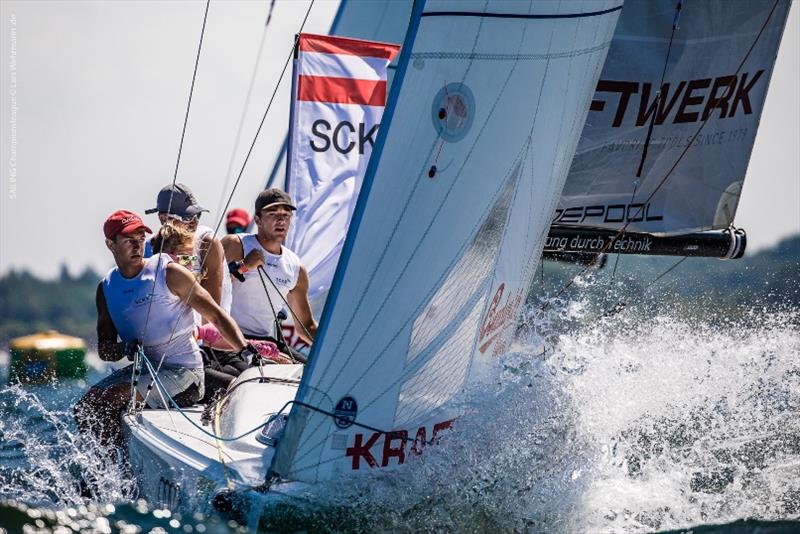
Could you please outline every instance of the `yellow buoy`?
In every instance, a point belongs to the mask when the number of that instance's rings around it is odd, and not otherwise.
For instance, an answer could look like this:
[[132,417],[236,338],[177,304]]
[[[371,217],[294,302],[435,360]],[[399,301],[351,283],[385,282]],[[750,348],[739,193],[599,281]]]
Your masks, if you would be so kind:
[[44,383],[56,378],[84,378],[86,374],[86,365],[84,360],[86,352],[86,345],[83,339],[62,334],[53,330],[49,330],[31,335],[15,338],[9,344],[11,359],[9,373],[9,380],[27,383]]

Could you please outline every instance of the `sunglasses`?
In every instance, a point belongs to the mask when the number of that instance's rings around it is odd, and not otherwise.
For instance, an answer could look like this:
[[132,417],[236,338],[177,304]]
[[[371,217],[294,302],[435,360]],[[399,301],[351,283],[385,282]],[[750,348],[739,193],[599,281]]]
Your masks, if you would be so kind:
[[167,218],[186,223],[192,223],[200,221],[200,213],[190,216],[184,217],[176,214],[167,214]]
[[177,262],[181,265],[186,267],[190,267],[194,266],[199,259],[197,255],[176,255],[175,258]]

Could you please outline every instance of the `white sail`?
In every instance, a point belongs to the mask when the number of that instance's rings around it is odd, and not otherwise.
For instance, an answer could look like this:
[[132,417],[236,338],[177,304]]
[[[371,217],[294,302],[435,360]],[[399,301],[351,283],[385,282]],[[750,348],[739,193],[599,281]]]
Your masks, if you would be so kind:
[[360,39],[397,43],[402,42],[408,26],[413,2],[409,1],[387,0],[342,0],[331,28],[331,35],[347,36]]
[[289,150],[289,170],[286,189],[297,207],[293,223],[285,244],[300,257],[308,272],[309,281],[308,296],[315,316],[319,317],[332,280],[383,112],[387,90],[387,67],[399,50],[399,45],[348,38],[299,34],[295,62]]
[[[675,234],[727,228],[733,221],[779,44],[790,7],[790,1],[715,0],[682,2],[679,22],[669,47],[678,0],[630,0],[625,3],[563,194],[553,220],[556,225],[619,229],[628,222],[627,231]],[[641,176],[637,177],[650,122],[656,119]],[[664,84],[659,98],[657,94],[664,71]]]
[[271,469],[282,477],[309,482],[330,478],[338,473],[362,474],[378,467],[394,467],[432,441],[458,414],[448,402],[471,380],[479,379],[482,364],[504,349],[525,296],[586,117],[589,103],[611,39],[621,4],[614,0],[601,2],[432,1],[415,5],[384,118],[312,353]]
[[[401,43],[407,30],[412,4],[412,0],[341,0],[339,8],[332,23],[329,34],[333,36],[343,36],[353,38],[396,43]],[[284,188],[286,173],[286,160],[288,141],[288,134],[267,176],[266,187],[279,187]],[[389,87],[393,79],[397,58],[395,58],[388,71],[387,78]]]

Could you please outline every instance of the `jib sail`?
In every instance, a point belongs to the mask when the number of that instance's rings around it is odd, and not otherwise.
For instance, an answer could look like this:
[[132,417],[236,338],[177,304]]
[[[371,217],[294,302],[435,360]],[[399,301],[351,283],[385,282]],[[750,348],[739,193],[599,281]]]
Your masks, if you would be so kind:
[[271,468],[286,478],[311,482],[344,474],[363,474],[377,468],[394,468],[435,439],[457,414],[449,402],[468,382],[479,379],[482,365],[505,348],[531,279],[582,128],[621,6],[619,0],[560,3],[538,2],[432,1],[415,5],[384,117],[306,372]]

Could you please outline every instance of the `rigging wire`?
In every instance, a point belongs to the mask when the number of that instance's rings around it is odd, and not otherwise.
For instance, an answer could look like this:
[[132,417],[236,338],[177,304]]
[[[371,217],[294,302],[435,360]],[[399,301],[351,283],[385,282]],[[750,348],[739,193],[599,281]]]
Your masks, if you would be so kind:
[[[264,275],[273,282],[262,266],[258,266],[257,271],[263,288],[265,293],[274,318],[273,322],[275,330],[275,339],[281,342],[288,347],[290,346],[283,335],[278,318],[278,314],[276,311],[264,279]],[[293,354],[289,353],[289,357],[294,360]],[[278,294],[282,296],[282,295],[278,289]]]
[[640,178],[643,170],[657,116],[659,112],[663,107],[662,105],[666,99],[662,94],[665,76],[667,69],[675,34],[679,28],[679,24],[682,7],[682,0],[677,0],[670,38],[658,90],[655,96],[651,118],[644,144],[641,158],[638,169],[636,173],[637,178]]
[[[266,118],[274,100],[289,63],[294,54],[297,44],[295,41],[291,48],[278,80],[276,83],[270,99],[261,119],[260,123],[237,177],[222,213],[228,209],[234,193],[240,181],[253,150]],[[308,19],[315,0],[311,0],[306,11],[298,32],[301,33]],[[183,303],[188,303],[195,289],[200,284],[195,282],[190,289]],[[221,215],[212,235],[214,241],[225,215]],[[207,0],[206,10],[200,42],[201,46],[210,0]],[[142,405],[145,403],[153,387],[153,381],[148,386]],[[206,253],[200,264],[199,270],[202,274],[208,257]],[[178,324],[177,319],[173,326],[167,345],[171,342]],[[156,372],[161,368],[167,353],[163,353],[160,359]],[[131,406],[135,405],[135,392],[132,392]],[[198,48],[198,59],[195,64],[195,74],[199,58],[200,48]],[[177,166],[173,184],[173,191],[177,176]],[[193,75],[192,90],[194,86],[194,77]],[[172,192],[170,198],[170,208],[171,206]],[[147,319],[144,326],[146,332]],[[184,131],[187,126],[184,122]],[[150,308],[148,306],[148,319]],[[184,139],[182,134],[181,143]],[[163,240],[161,249],[163,250]],[[159,256],[159,266],[161,260]]]
[[[185,115],[180,138],[179,145],[168,204],[167,212],[168,214],[171,210],[175,186],[177,182],[177,178],[188,121],[199,62],[207,21],[210,4],[210,0],[207,0],[206,3],[200,35],[189,92]],[[154,294],[162,259],[160,255],[163,249],[163,239],[158,254],[159,254],[151,291],[151,295]],[[142,334],[142,342],[146,336],[153,299],[149,298]],[[131,390],[131,397],[129,405],[129,410],[134,410],[136,406],[136,390],[134,386]],[[134,375],[138,368],[136,359],[139,357],[138,350],[134,358]],[[163,361],[165,355],[162,355],[159,365],[159,370]],[[148,394],[152,386],[152,381],[147,390]],[[138,382],[138,375],[133,381]],[[176,327],[178,322],[176,319]]]
[[235,156],[239,146],[242,133],[250,103],[262,56],[268,28],[271,21],[276,0],[271,0],[270,6],[262,32],[259,46],[244,104],[240,118],[238,127],[225,175],[225,182],[222,188],[218,205],[216,211],[220,215],[224,197],[224,192],[227,190],[231,180]]
[[[310,340],[313,340],[313,337],[307,329],[305,325],[299,320],[292,307],[280,291],[275,283],[269,275],[263,268],[263,266],[259,266],[259,274],[263,273],[267,278],[275,289],[292,315],[296,323],[300,325],[303,330]],[[267,291],[266,285],[264,287],[265,291]],[[270,305],[272,305],[271,300],[270,301]],[[262,282],[263,284],[263,277]],[[274,307],[273,312],[274,314]]]
[[[220,213],[220,217],[214,230],[213,237],[215,238],[224,219],[223,213],[227,211],[235,191],[240,181],[253,150],[268,113],[272,105],[288,66],[295,53],[297,42],[294,42],[287,57],[280,75],[260,122],[255,135],[246,155],[229,196],[222,211]],[[307,21],[315,0],[311,0],[300,27],[297,33],[301,33]]]
[[[648,149],[650,144],[657,117],[665,101],[665,97],[663,96],[664,82],[668,66],[675,34],[679,27],[679,23],[683,0],[678,0],[675,9],[675,14],[673,20],[671,33],[667,49],[661,76],[657,91],[653,103],[652,114],[651,114],[647,132],[638,168],[635,175],[634,185],[629,204],[632,205],[635,197],[648,153]],[[617,252],[611,276],[609,281],[609,285],[613,284],[622,252]]]
[[[632,221],[639,216],[644,208],[652,199],[672,175],[677,166],[682,160],[694,143],[696,139],[712,117],[713,113],[709,113],[703,120],[698,128],[688,141],[681,153],[650,194],[641,204],[634,215],[628,219],[620,229],[601,250],[595,253],[595,259],[601,254],[606,253],[625,231]],[[778,5],[780,0],[775,0],[766,18],[754,40],[733,75],[738,75],[761,37]],[[560,296],[575,283],[575,281],[589,269],[591,265],[587,265],[577,274],[570,279],[556,294],[553,299],[548,301],[540,308],[540,312],[544,312],[549,308],[552,301]],[[723,96],[723,100],[732,97],[735,87],[730,85]]]

